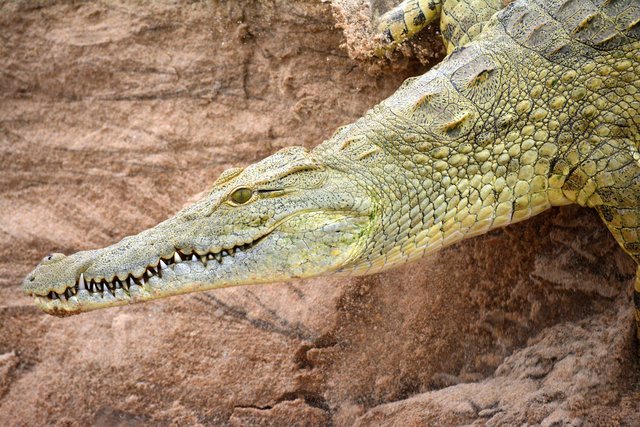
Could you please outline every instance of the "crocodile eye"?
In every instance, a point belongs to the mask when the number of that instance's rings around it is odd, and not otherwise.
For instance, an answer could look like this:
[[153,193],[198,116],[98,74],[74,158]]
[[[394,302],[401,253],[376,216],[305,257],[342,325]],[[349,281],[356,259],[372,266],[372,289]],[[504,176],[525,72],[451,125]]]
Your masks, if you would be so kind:
[[235,190],[231,193],[230,198],[233,203],[237,205],[241,205],[246,203],[253,197],[253,192],[250,188],[242,187]]

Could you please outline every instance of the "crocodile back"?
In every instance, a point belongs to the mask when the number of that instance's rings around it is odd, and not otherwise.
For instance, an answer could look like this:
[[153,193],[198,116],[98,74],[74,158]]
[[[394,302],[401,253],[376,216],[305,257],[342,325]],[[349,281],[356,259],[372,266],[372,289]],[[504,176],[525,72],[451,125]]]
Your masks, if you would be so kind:
[[640,39],[640,2],[636,0],[599,0],[594,2],[590,0],[560,0],[528,1],[518,0],[498,14],[498,20],[517,43],[533,50],[554,61],[576,55],[597,56],[603,52],[618,49]]

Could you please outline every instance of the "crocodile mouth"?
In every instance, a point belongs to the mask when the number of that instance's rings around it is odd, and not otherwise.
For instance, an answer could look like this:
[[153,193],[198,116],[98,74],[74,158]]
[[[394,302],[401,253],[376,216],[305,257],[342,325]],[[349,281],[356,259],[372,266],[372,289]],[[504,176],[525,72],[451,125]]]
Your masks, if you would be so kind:
[[[136,303],[183,294],[246,284],[268,283],[291,278],[304,278],[332,271],[350,261],[362,247],[363,235],[369,216],[340,211],[329,213],[305,209],[278,221],[268,228],[254,232],[253,236],[236,236],[224,246],[198,247],[198,240],[182,245],[169,245],[167,241],[148,239],[139,246],[140,238],[122,241],[108,248],[82,252],[71,256],[44,260],[23,282],[23,289],[45,313],[60,316],[67,316],[103,308]],[[111,265],[121,265],[121,270],[115,272]]]
[[216,252],[196,253],[189,249],[176,249],[170,257],[159,257],[156,262],[149,265],[139,274],[129,273],[124,276],[116,275],[110,280],[87,277],[84,272],[77,277],[75,285],[66,288],[61,292],[51,291],[44,296],[33,292],[29,294],[39,303],[44,304],[50,304],[57,299],[63,303],[74,301],[82,291],[86,297],[121,300],[133,299],[136,293],[140,293],[149,286],[149,282],[160,279],[170,270],[174,270],[178,264],[187,263],[194,267],[199,267],[203,269],[211,268],[212,263],[223,265],[225,261],[249,250],[265,238],[268,234],[258,238],[252,242],[220,250]]

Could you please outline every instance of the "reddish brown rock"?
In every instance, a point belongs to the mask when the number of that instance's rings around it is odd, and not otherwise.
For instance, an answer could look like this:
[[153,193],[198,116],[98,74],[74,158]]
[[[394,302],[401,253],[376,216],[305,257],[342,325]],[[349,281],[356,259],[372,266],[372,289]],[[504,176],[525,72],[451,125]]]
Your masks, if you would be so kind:
[[[318,278],[309,281],[221,290],[59,319],[41,314],[18,289],[23,276],[48,252],[70,252],[104,246],[163,220],[208,186],[226,167],[247,164],[289,145],[314,146],[395,90],[404,78],[425,71],[417,60],[405,59],[368,75],[369,66],[351,59],[341,45],[356,46],[336,29],[330,4],[316,1],[276,2],[220,2],[173,5],[154,3],[69,4],[65,2],[0,2],[0,203],[0,416],[1,425],[297,425],[548,424],[557,421],[638,425],[638,370],[629,293],[634,267],[592,212],[572,207],[553,210],[529,221],[462,243],[413,265],[371,277],[350,279]],[[341,23],[352,26],[340,13],[346,2],[335,2]]]

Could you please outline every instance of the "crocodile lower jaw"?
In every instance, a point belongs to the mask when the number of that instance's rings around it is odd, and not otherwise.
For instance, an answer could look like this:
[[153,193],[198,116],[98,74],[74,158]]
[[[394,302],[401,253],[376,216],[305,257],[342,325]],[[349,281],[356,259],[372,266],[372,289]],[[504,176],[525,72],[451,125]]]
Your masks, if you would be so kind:
[[[61,293],[51,291],[45,295],[31,294],[38,306],[46,312],[61,316],[71,315],[79,311],[81,305],[88,307],[95,306],[108,306],[123,305],[138,302],[154,298],[157,290],[153,285],[161,283],[163,277],[181,275],[191,271],[203,272],[208,269],[213,269],[226,263],[231,262],[234,257],[243,254],[258,243],[265,235],[252,242],[215,252],[200,254],[192,253],[187,255],[185,250],[176,250],[170,258],[159,258],[155,264],[147,266],[143,273],[136,275],[130,273],[123,277],[114,276],[111,281],[86,277],[83,272],[78,277],[74,286],[68,287]],[[183,292],[190,292],[189,288],[185,288]]]

